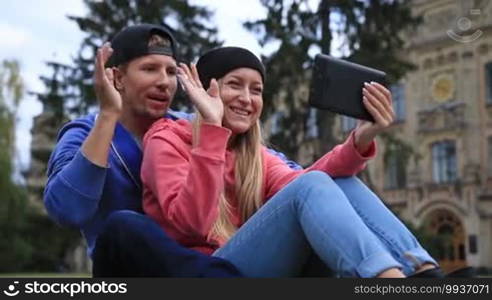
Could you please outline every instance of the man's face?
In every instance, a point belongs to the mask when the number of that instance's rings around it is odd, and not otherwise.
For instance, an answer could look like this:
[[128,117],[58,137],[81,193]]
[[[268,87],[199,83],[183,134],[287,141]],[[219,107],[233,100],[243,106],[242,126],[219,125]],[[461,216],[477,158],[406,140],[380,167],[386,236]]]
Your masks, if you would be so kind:
[[176,76],[177,68],[175,59],[170,56],[157,54],[152,54],[137,58],[129,62],[126,66],[117,71],[116,81],[116,85],[122,96],[123,102],[123,110],[137,118],[148,118],[154,120],[161,118],[166,112],[172,101],[176,92],[177,86],[177,78]]

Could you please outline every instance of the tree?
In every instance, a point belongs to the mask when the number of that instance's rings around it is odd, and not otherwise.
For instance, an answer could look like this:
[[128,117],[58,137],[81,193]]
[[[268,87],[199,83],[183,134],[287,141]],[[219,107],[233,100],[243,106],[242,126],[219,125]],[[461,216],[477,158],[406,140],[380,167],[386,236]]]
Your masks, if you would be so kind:
[[63,249],[67,243],[73,242],[73,234],[63,230],[51,222],[47,224],[45,216],[41,214],[29,204],[25,187],[19,185],[13,181],[14,159],[16,154],[15,147],[15,127],[18,107],[25,94],[25,89],[18,61],[14,60],[3,60],[0,66],[0,189],[1,193],[0,210],[0,261],[0,272],[37,271],[54,271],[60,262]]
[[321,0],[315,9],[310,8],[308,0],[259,0],[267,10],[267,18],[259,20],[246,22],[245,27],[257,35],[262,46],[272,42],[280,42],[279,49],[264,59],[268,71],[267,76],[268,84],[265,93],[265,108],[264,119],[269,118],[275,108],[285,104],[286,111],[282,118],[283,128],[270,138],[274,144],[283,146],[282,150],[293,157],[296,157],[299,144],[307,140],[308,120],[314,116],[320,145],[313,155],[313,159],[322,155],[338,143],[333,134],[334,115],[326,111],[319,110],[314,114],[310,114],[307,108],[307,93],[299,93],[299,89],[307,86],[310,76],[308,71],[313,63],[309,53],[314,51],[331,54],[333,35],[344,37],[348,55],[343,58],[387,71],[390,83],[397,81],[413,66],[399,56],[404,44],[403,34],[418,25],[420,20],[411,16],[408,1],[394,0],[370,0],[364,1],[348,0],[344,1],[330,0]]
[[[2,139],[0,141],[0,145],[3,150],[7,149],[9,156],[13,156],[15,152],[15,118],[17,115],[17,110],[24,93],[24,84],[20,75],[19,63],[15,60],[3,60],[0,68],[0,119],[2,123],[0,125],[0,131]],[[11,162],[9,168],[3,169],[10,171],[13,166]]]
[[0,251],[2,255],[0,258],[0,268],[7,271],[14,269],[17,263],[28,260],[33,250],[30,246],[19,234],[25,227],[25,220],[23,217],[26,213],[26,199],[24,190],[13,182],[12,175],[14,169],[15,145],[15,125],[17,108],[24,94],[24,85],[20,74],[19,63],[14,60],[3,60],[0,66],[0,190],[2,194],[2,201],[0,201]]

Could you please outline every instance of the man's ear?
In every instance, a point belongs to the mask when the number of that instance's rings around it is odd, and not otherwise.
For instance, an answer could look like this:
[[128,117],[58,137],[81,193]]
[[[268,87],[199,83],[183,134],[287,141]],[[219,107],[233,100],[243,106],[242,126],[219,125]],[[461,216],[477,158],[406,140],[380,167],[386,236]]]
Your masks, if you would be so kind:
[[124,70],[118,67],[113,67],[114,81],[114,85],[115,87],[118,91],[122,91],[124,86],[123,81]]

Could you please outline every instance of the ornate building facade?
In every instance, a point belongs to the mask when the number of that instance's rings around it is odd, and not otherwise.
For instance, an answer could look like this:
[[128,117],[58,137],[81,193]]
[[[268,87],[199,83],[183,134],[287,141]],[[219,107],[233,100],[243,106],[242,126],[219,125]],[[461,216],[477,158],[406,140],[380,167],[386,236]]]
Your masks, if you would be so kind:
[[[438,258],[444,268],[449,270],[466,265],[492,269],[492,1],[428,0],[412,0],[412,9],[415,14],[423,17],[423,22],[417,31],[408,36],[406,49],[402,54],[417,67],[392,88],[397,121],[390,131],[392,135],[405,142],[412,150],[408,156],[398,147],[380,142],[379,154],[376,160],[370,164],[369,169],[373,183],[385,202],[404,219],[441,239],[438,248]],[[350,119],[340,118],[337,130],[341,136],[354,126]]]

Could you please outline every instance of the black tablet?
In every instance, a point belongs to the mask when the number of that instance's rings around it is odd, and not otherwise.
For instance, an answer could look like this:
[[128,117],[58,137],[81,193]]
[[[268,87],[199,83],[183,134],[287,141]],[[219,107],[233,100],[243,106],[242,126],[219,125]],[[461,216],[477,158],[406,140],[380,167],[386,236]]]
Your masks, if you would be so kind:
[[365,107],[362,101],[363,97],[362,90],[364,83],[374,81],[386,86],[386,74],[381,71],[322,54],[317,54],[315,59],[309,94],[309,104],[314,107],[363,120],[374,121],[372,116]]

